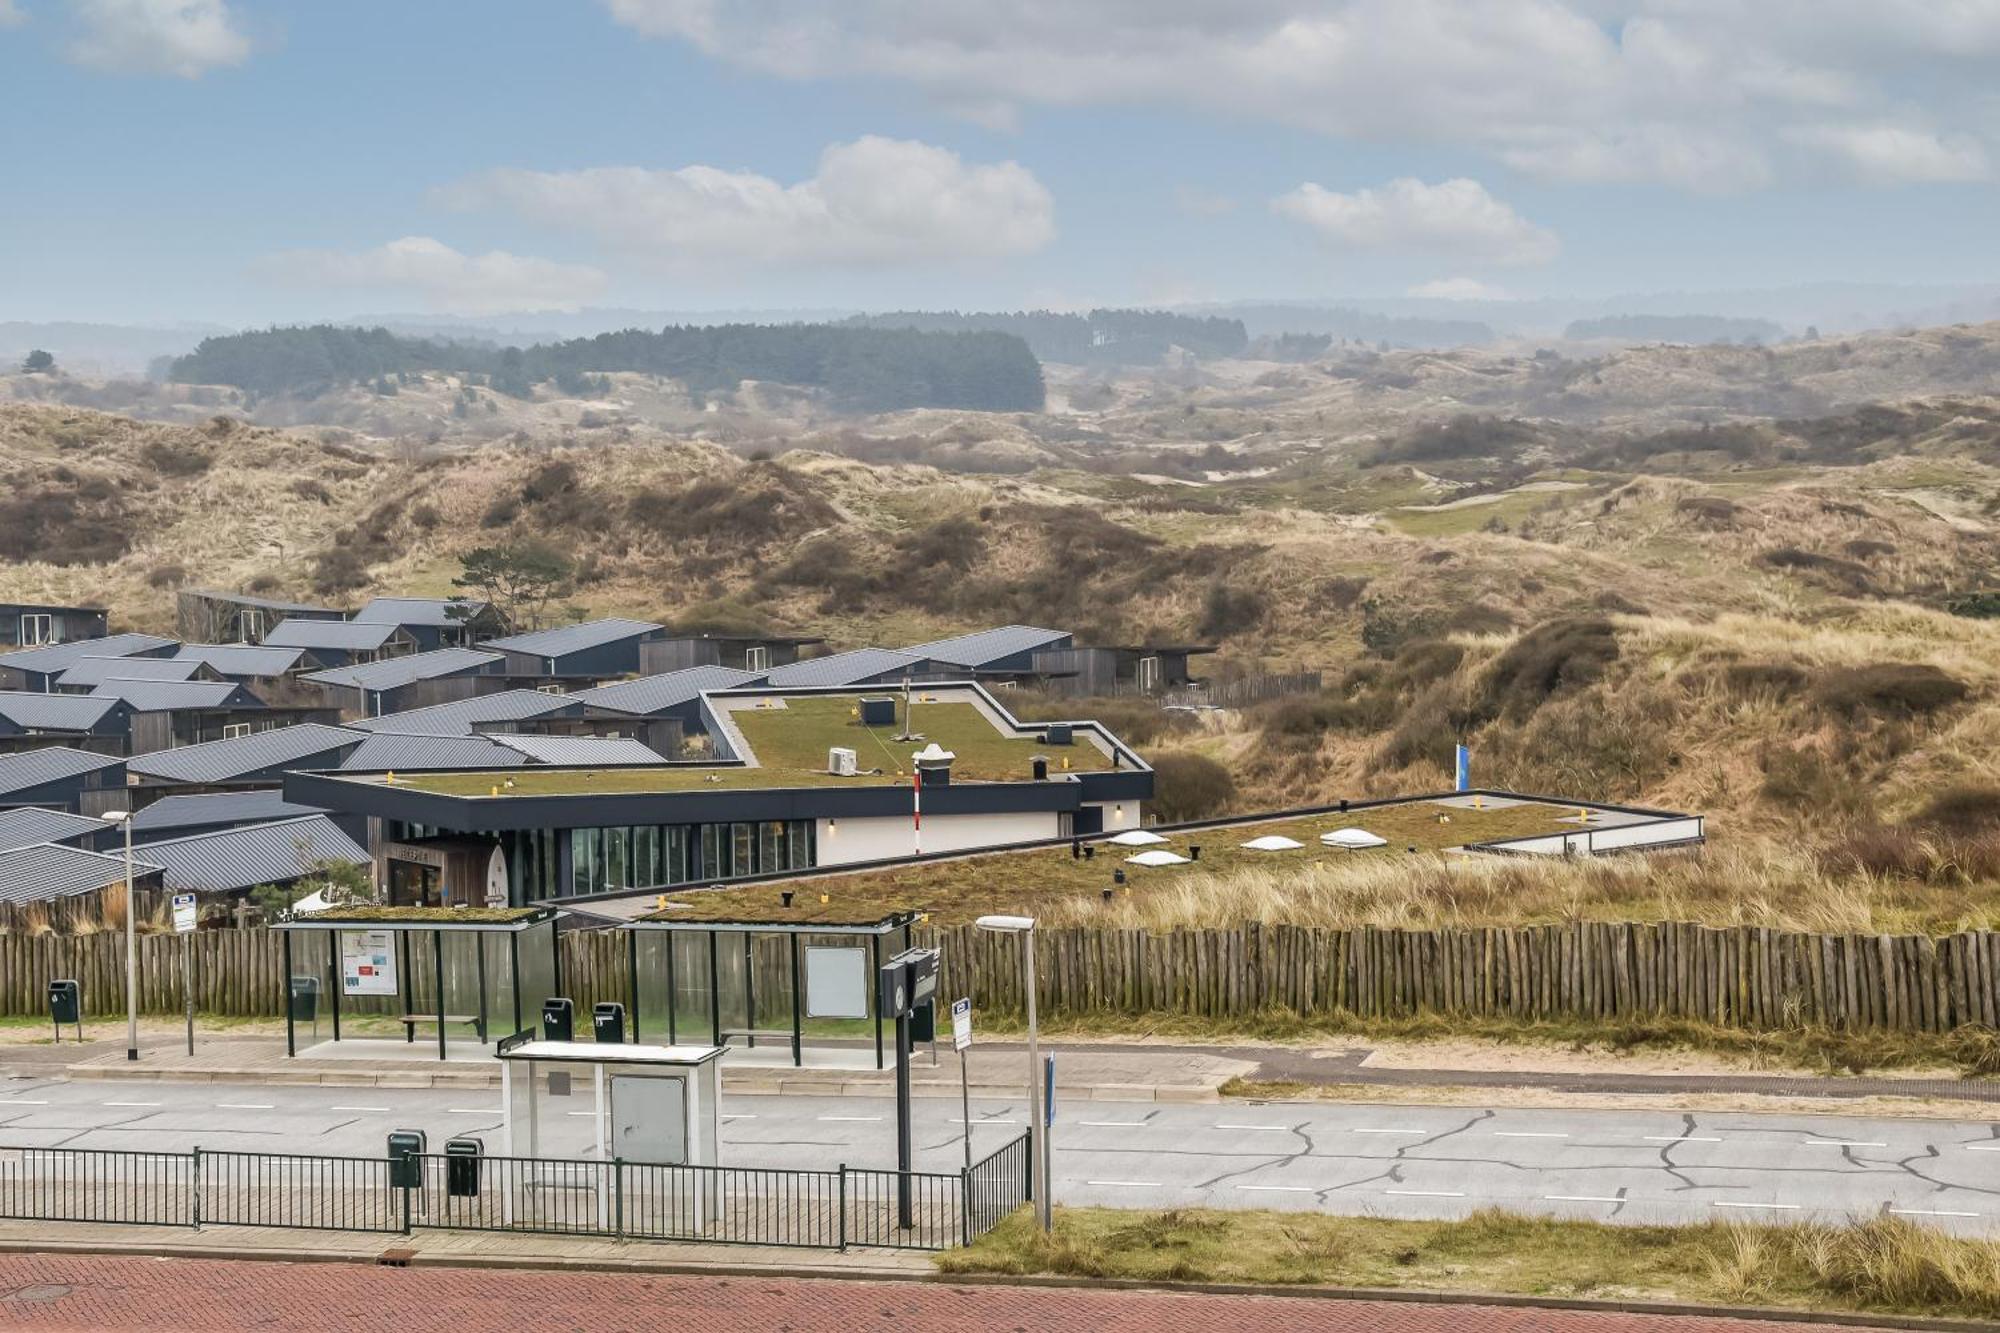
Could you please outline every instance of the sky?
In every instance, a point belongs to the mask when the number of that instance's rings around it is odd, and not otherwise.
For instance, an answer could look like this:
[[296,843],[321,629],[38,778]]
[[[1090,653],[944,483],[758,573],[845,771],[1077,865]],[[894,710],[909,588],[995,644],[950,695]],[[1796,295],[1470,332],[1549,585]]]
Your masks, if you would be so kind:
[[420,0],[0,0],[0,319],[250,325],[384,311],[463,315],[579,309],[1004,308],[1397,297],[1541,298],[1847,282],[1949,284],[2000,281],[2000,0]]

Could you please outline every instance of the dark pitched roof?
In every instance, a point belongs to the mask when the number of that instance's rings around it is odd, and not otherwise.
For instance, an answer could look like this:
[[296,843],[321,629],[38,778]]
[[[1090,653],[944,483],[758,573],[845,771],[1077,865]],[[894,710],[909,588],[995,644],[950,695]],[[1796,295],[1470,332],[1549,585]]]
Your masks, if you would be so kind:
[[129,772],[153,779],[190,784],[226,782],[261,770],[305,762],[346,745],[359,744],[363,733],[314,723],[303,723],[244,736],[136,756],[126,761]]
[[1068,631],[1018,625],[1011,625],[907,647],[904,651],[915,656],[979,668],[992,661],[1048,648],[1072,637]]
[[76,640],[60,644],[22,650],[0,656],[0,667],[12,667],[40,673],[58,673],[85,657],[128,656],[153,652],[174,646],[177,640],[147,634],[125,633],[96,639]]
[[263,646],[306,649],[325,648],[352,651],[378,651],[396,635],[400,627],[393,623],[374,624],[339,621],[299,619],[286,619],[264,635]]
[[324,814],[304,817],[145,843],[145,857],[162,868],[165,888],[183,891],[224,892],[301,878],[320,862],[335,861],[364,866],[373,862],[368,853]]
[[[394,597],[376,597],[355,612],[351,620],[356,623],[396,625],[417,625],[440,628],[461,625],[490,608],[488,602],[477,599]],[[450,613],[457,608],[461,613],[456,616]]]
[[[260,645],[181,644],[174,659],[204,662],[218,674],[227,677],[278,677],[299,667],[306,655],[296,646],[272,645],[268,643]],[[313,624],[309,621],[288,622],[283,623]]]
[[60,674],[56,682],[60,687],[89,689],[109,679],[179,681],[195,680],[205,669],[201,660],[180,660],[164,658],[114,656],[92,656],[79,659]]
[[700,666],[576,692],[570,697],[582,700],[591,706],[639,716],[651,715],[691,702],[702,692],[750,685],[762,680],[763,674],[716,666]]
[[501,745],[488,737],[472,735],[443,736],[388,733],[371,735],[340,764],[341,772],[370,772],[474,770],[520,767],[529,762],[524,754]]
[[52,746],[0,757],[0,796],[27,790],[116,766],[122,766],[126,761],[120,757],[105,756],[70,747]]
[[580,712],[582,706],[571,696],[516,689],[355,721],[355,727],[377,733],[396,733],[447,736],[472,734],[479,723],[503,722],[540,717],[566,710]]
[[346,666],[307,674],[302,679],[316,683],[378,691],[394,688],[420,680],[437,678],[480,669],[506,660],[498,653],[468,648],[447,648],[369,663]]
[[886,673],[916,669],[924,664],[925,659],[915,654],[880,648],[864,648],[858,650],[805,660],[773,668],[767,675],[766,683],[775,688],[790,688],[824,686],[842,686],[870,680]]
[[667,759],[634,738],[525,734],[504,734],[491,737],[501,746],[525,755],[533,762],[559,766],[591,767],[649,766],[666,764]]
[[[90,892],[125,881],[125,863],[122,856],[102,855],[63,845],[45,843],[0,853],[0,902],[19,903],[46,901]],[[140,877],[162,869],[158,865],[134,858],[133,872]]]
[[279,790],[253,790],[249,791],[167,796],[134,813],[131,823],[135,834],[164,834],[192,828],[216,827],[265,822],[324,813],[320,808],[286,801]]
[[111,826],[105,820],[58,811],[30,807],[11,811],[0,811],[0,851],[9,851],[24,847],[47,843],[61,843],[102,831]]
[[165,712],[233,707],[251,709],[264,708],[263,702],[237,681],[197,681],[135,680],[112,678],[99,683],[88,697],[123,700],[136,712]]
[[123,702],[120,698],[95,695],[45,694],[28,691],[0,691],[0,717],[25,730],[88,731],[101,725],[107,714],[118,710]]
[[605,644],[638,637],[663,630],[663,626],[654,623],[614,618],[608,618],[486,641],[480,646],[494,649],[545,657],[557,657]]
[[293,602],[240,593],[197,589],[187,589],[181,594],[220,603],[292,613],[319,613],[337,615],[341,614],[338,609],[321,605]]

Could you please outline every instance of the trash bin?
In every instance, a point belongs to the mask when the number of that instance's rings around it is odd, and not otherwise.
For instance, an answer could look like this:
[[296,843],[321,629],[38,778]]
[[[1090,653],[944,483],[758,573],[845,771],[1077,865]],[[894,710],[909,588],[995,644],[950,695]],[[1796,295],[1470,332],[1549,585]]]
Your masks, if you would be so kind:
[[69,979],[51,980],[48,986],[48,1002],[58,1041],[64,1024],[75,1025],[78,1030],[78,1041],[82,1042],[80,991],[79,982]]
[[295,1022],[316,1023],[318,1002],[321,983],[316,975],[294,975],[290,982],[290,1016]]
[[574,1041],[574,1003],[566,997],[550,997],[545,1000],[542,1016],[544,1039],[551,1041]]
[[625,1008],[620,1002],[599,1002],[593,1009],[593,1033],[595,1042],[617,1044],[624,1042]]
[[483,1153],[483,1141],[476,1137],[466,1136],[448,1140],[443,1151],[446,1157],[447,1195],[469,1198],[478,1197],[480,1190],[480,1159]]
[[389,1160],[389,1183],[392,1188],[420,1188],[422,1171],[421,1157],[426,1151],[426,1134],[418,1130],[396,1130],[387,1135],[387,1153]]

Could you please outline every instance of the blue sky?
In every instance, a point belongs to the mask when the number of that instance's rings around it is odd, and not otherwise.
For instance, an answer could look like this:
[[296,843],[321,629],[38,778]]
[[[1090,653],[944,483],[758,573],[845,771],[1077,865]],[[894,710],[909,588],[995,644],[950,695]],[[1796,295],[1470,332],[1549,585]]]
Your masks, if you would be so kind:
[[1759,287],[1830,280],[1933,284],[2000,280],[1991,242],[2000,151],[2000,0],[1028,0],[429,0],[394,5],[373,0],[0,0],[0,319],[263,322],[392,310],[477,314],[536,308],[1000,307],[1455,294],[1529,297]]

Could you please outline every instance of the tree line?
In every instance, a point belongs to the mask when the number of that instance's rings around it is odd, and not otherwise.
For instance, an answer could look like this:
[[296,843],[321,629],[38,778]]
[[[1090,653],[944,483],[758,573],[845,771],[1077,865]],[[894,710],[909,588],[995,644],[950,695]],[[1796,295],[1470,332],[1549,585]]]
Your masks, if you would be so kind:
[[992,332],[1020,337],[1040,360],[1084,365],[1143,364],[1156,361],[1176,346],[1205,359],[1241,356],[1249,342],[1241,320],[1140,309],[1094,309],[1086,315],[1043,310],[1011,312],[894,312],[850,317],[845,327],[933,332]]
[[538,384],[553,382],[568,393],[609,388],[594,376],[613,371],[651,374],[680,381],[697,394],[731,391],[746,379],[823,389],[843,409],[871,412],[930,407],[999,411],[1039,411],[1044,404],[1044,384],[1038,359],[1019,335],[990,330],[926,330],[886,327],[735,324],[623,331],[520,348],[400,336],[386,329],[322,325],[275,328],[208,338],[167,368],[173,382],[230,385],[258,395],[312,396],[342,387],[416,373],[439,372],[477,377],[498,393],[529,398]]

